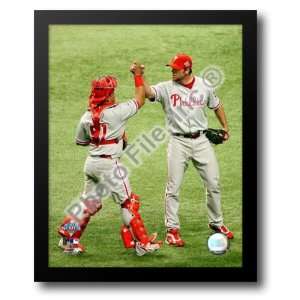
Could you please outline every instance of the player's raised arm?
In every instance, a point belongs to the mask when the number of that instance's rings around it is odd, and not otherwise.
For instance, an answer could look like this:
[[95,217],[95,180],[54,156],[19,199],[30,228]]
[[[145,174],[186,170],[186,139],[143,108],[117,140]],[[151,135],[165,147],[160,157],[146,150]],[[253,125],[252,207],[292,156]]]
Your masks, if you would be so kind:
[[[146,82],[145,78],[143,78],[144,85],[145,91],[145,97],[149,99],[150,101],[154,101],[155,99],[155,92],[151,86]],[[136,62],[135,64],[134,62],[131,66],[130,70],[132,73],[136,70],[137,66]],[[145,69],[144,65],[140,65],[141,71],[143,76],[144,72],[144,68]]]
[[155,101],[155,92],[151,86],[144,80],[145,93],[145,97],[149,99],[151,101]]
[[145,102],[145,90],[144,86],[143,69],[139,63],[134,63],[135,67],[130,69],[134,76],[135,88],[135,100],[137,101],[139,108],[143,106]]

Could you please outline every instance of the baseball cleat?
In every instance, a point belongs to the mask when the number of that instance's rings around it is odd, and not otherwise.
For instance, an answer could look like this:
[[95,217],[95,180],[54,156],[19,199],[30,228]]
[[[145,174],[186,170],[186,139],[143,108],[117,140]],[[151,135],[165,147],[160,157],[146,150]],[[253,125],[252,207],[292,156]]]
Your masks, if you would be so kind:
[[178,247],[182,247],[186,244],[185,243],[181,238],[180,234],[179,229],[175,228],[173,228],[169,230],[168,229],[165,242],[169,245],[172,246]]
[[161,248],[159,243],[154,243],[148,242],[147,244],[143,244],[140,242],[136,242],[135,248],[137,256],[142,256],[148,253],[151,253]]
[[62,251],[66,254],[73,255],[79,255],[84,252],[85,252],[84,246],[78,242],[80,241],[76,239],[69,239],[63,238],[61,239],[60,240],[58,246],[65,251]]
[[67,246],[67,239],[63,237],[59,240],[58,247],[64,250]]
[[79,255],[83,253],[85,251],[83,246],[79,244],[79,245],[68,247],[65,248],[63,252],[66,254],[71,255],[75,255],[73,256]]
[[219,226],[217,225],[212,224],[208,224],[208,227],[218,233],[221,233],[227,236],[228,239],[233,239],[233,236],[234,238],[233,232],[232,232],[224,225]]

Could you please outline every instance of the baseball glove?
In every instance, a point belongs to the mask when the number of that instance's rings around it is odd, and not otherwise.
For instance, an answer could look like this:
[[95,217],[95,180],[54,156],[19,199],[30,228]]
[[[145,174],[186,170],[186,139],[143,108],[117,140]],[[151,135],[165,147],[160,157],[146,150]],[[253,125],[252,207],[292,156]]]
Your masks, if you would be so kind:
[[208,138],[210,142],[217,145],[217,144],[221,144],[229,138],[228,134],[225,130],[221,129],[218,129],[208,128],[205,132],[207,138]]
[[128,143],[128,137],[125,131],[124,130],[123,138],[122,136],[123,141],[123,145],[122,150],[125,151],[126,147],[127,149]]
[[123,140],[123,145],[122,150],[125,151],[125,149],[126,149],[128,145],[128,141],[127,140]]

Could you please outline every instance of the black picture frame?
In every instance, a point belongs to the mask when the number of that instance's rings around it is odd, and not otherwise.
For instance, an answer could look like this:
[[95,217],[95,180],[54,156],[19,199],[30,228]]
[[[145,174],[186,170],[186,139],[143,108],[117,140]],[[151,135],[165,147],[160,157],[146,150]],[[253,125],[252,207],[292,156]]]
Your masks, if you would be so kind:
[[[35,78],[34,82],[35,94],[35,183],[34,191],[35,195],[34,228],[34,280],[40,282],[81,281],[99,281],[108,282],[123,281],[144,282],[148,281],[155,282],[253,282],[257,281],[257,14],[256,10],[240,11],[231,11],[222,10],[218,11],[34,11],[34,28]],[[243,252],[241,268],[131,268],[53,268],[48,266],[48,134],[48,100],[48,28],[49,24],[241,24],[243,29],[243,125],[243,143],[242,148],[243,162],[242,166],[243,170]]]

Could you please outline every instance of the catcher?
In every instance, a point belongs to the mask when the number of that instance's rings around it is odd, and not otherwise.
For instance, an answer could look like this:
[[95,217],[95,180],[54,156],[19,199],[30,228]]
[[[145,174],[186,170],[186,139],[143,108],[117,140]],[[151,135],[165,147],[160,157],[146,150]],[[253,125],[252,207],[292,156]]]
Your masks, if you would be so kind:
[[[225,234],[229,239],[233,238],[233,233],[223,224],[223,216],[221,206],[221,194],[219,180],[219,169],[214,150],[211,143],[218,144],[228,140],[229,136],[229,131],[224,109],[214,90],[203,78],[193,75],[192,70],[192,59],[189,55],[183,54],[179,54],[172,58],[167,66],[171,68],[171,72],[172,80],[166,81],[150,86],[144,81],[146,97],[151,101],[155,101],[160,103],[166,115],[166,122],[170,137],[168,148],[168,181],[166,186],[165,199],[165,209],[166,243],[172,246],[182,247],[185,243],[180,234],[180,225],[178,213],[179,209],[179,192],[188,163],[190,159],[204,183],[207,193],[207,206],[209,223],[209,227],[213,230]],[[218,130],[208,129],[208,122],[205,110],[207,107],[213,110],[223,129]],[[135,70],[136,65],[132,64],[131,70]]]
[[162,243],[156,241],[157,234],[148,235],[142,219],[138,211],[140,206],[139,197],[132,192],[126,172],[124,172],[125,168],[120,162],[120,157],[125,144],[125,125],[129,118],[133,117],[144,104],[145,100],[145,93],[143,82],[142,69],[138,63],[134,72],[135,92],[135,99],[118,104],[114,93],[117,87],[117,79],[111,76],[104,76],[92,82],[88,111],[84,113],[77,127],[76,140],[76,145],[86,146],[90,145],[89,155],[86,160],[84,168],[85,178],[85,183],[84,190],[80,204],[81,209],[80,214],[71,214],[66,216],[59,227],[58,232],[61,237],[59,245],[66,253],[76,255],[84,252],[84,246],[80,243],[80,239],[92,216],[96,214],[102,207],[101,195],[103,191],[101,189],[109,187],[110,193],[115,201],[120,206],[123,224],[121,227],[121,237],[126,248],[134,248],[137,255],[141,256],[159,249]]

